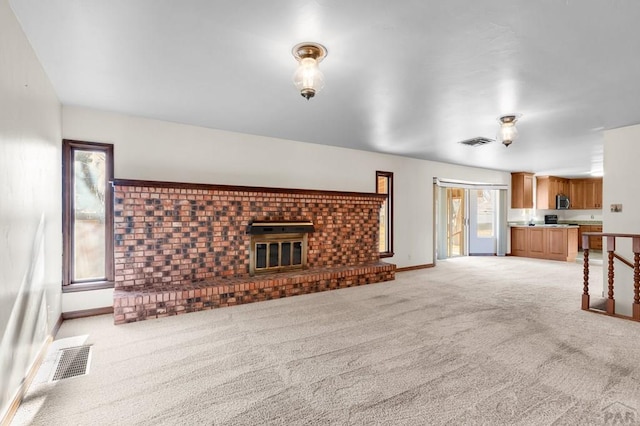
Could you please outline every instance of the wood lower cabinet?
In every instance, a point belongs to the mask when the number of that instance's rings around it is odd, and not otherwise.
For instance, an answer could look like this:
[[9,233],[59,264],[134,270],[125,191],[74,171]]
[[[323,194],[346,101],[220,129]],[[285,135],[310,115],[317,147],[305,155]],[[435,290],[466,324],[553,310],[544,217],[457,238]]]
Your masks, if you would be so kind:
[[546,250],[546,236],[547,238],[546,228],[537,228],[533,227],[531,228],[527,228],[528,234],[528,257],[544,258]]
[[[602,232],[602,225],[581,225],[579,231],[579,238],[578,243],[579,245],[579,249],[583,249],[582,242],[582,233],[587,232]],[[602,237],[589,237],[589,248],[592,250],[602,250],[603,246],[603,241]]]
[[575,262],[578,248],[578,227],[512,227],[511,230],[511,255],[516,256]]
[[[590,237],[589,243],[590,245],[590,249],[597,250],[602,250],[603,248],[603,238],[601,237]],[[599,232],[601,233],[603,229],[601,225],[591,225],[590,233],[591,232]]]
[[578,228],[554,228],[548,229],[547,236],[547,259],[574,261],[577,255],[578,232]]
[[526,256],[528,251],[527,246],[527,228],[521,227],[512,227],[511,230],[511,254],[514,256]]

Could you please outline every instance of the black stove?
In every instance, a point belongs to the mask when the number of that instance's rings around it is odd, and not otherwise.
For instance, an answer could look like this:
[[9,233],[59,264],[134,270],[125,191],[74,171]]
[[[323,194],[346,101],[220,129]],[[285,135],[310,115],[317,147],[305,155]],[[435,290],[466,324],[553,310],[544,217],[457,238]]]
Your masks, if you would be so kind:
[[547,224],[558,224],[558,216],[554,214],[552,215],[545,215],[544,218],[544,223]]

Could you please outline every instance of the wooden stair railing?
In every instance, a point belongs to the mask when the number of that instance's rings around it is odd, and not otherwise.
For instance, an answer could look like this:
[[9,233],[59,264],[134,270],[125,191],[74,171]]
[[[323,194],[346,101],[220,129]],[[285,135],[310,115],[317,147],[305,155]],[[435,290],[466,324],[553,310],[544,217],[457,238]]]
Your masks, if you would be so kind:
[[[606,301],[606,314],[614,316],[618,316],[638,321],[640,321],[640,234],[634,234],[603,233],[591,232],[586,232],[582,234],[582,245],[584,252],[584,285],[582,299],[582,310],[591,310],[590,306],[589,283],[589,237],[601,237],[606,238],[606,246],[608,254],[608,297]],[[632,306],[632,317],[627,317],[615,314],[614,281],[614,259],[617,259],[634,270],[633,278],[634,284],[634,300]],[[626,259],[615,252],[616,242],[616,238],[632,238],[632,250],[634,254],[634,258],[633,262]]]

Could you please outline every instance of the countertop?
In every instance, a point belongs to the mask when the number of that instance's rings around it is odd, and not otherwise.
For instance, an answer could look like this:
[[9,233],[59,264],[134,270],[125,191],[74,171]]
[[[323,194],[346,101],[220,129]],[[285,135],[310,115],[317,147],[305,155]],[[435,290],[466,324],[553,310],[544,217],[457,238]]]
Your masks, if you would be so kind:
[[[585,225],[594,226],[602,226],[602,221],[590,220],[587,221],[583,220],[572,220],[570,221],[564,220],[557,224],[565,227],[569,225],[574,226],[581,226]],[[508,226],[513,227],[526,227],[530,225],[526,222],[522,222],[512,221],[508,222]],[[543,223],[537,222],[533,225],[539,227],[550,226]],[[550,225],[553,226],[558,226],[556,225]]]
[[513,227],[534,228],[579,228],[579,225],[559,224],[536,224],[532,225],[526,224],[511,224],[508,226]]

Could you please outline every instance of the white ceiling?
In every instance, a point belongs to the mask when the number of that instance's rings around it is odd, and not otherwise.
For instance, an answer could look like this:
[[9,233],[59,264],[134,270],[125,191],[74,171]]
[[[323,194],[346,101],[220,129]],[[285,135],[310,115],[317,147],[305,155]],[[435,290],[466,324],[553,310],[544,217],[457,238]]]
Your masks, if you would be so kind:
[[[602,170],[602,130],[640,123],[640,0],[395,0],[235,0],[9,0],[63,104],[83,106],[232,131],[359,149],[508,171],[526,171],[577,177]],[[296,92],[291,80],[296,64],[290,49],[301,40],[323,43],[330,52],[321,65],[326,81],[325,89],[308,102]],[[508,148],[498,143],[474,148],[457,144],[461,140],[479,136],[495,138],[498,116],[513,112],[523,114],[518,124],[521,137]]]

